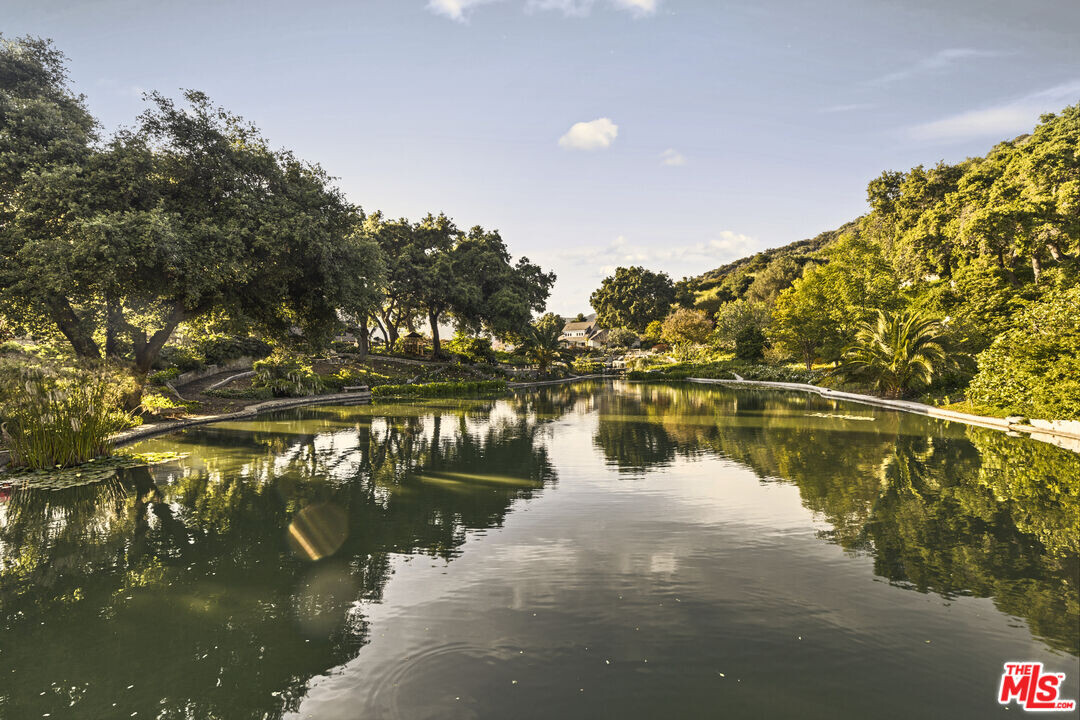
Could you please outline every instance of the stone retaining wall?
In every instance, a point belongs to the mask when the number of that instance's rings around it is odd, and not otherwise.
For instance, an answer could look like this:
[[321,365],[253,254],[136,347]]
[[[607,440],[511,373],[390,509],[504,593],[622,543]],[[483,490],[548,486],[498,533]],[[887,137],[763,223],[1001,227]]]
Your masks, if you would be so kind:
[[171,381],[174,386],[181,386],[214,375],[235,370],[251,370],[253,363],[253,359],[249,357],[243,357],[218,365],[211,365],[198,370],[189,371],[181,374]]

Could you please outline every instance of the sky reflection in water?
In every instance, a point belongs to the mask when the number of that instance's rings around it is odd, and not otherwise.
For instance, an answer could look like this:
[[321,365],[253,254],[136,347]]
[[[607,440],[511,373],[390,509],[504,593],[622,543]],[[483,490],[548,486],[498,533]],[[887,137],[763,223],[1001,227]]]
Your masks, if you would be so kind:
[[66,493],[17,493],[0,506],[1,717],[281,718],[430,717],[990,717],[1006,711],[994,701],[1002,662],[1035,659],[1068,674],[1064,697],[1078,697],[1078,456],[1026,439],[797,394],[632,384],[581,384],[525,393],[506,400],[315,408],[196,429],[143,443],[140,450],[189,452],[186,459]]

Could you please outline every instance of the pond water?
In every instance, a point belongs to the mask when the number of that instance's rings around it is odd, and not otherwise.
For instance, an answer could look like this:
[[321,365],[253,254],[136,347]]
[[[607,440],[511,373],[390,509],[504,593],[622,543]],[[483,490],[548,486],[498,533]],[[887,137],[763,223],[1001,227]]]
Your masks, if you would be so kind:
[[499,399],[298,409],[252,420],[205,426],[140,443],[136,450],[186,452],[185,458],[68,491],[13,491],[0,505],[0,718],[924,718],[984,718],[1023,711],[995,701],[1003,663],[1030,659],[1067,675],[1063,697],[1078,700],[1078,571],[1080,455],[1001,433],[799,394],[696,386],[579,383]]

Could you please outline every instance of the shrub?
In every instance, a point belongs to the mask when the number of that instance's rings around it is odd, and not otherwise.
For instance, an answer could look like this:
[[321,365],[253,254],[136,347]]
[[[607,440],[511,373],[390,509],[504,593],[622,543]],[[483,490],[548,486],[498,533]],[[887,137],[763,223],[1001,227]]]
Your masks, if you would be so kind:
[[386,376],[378,373],[346,367],[339,370],[335,373],[319,375],[320,382],[325,388],[338,391],[347,386],[370,385],[380,380],[385,380]]
[[447,351],[461,355],[468,363],[494,363],[497,359],[491,344],[491,339],[467,336],[459,332],[444,346]]
[[581,357],[574,360],[572,366],[574,371],[579,374],[597,374],[602,372],[604,368],[603,363],[586,357]]
[[135,424],[131,415],[121,410],[123,399],[134,389],[131,377],[112,374],[105,370],[91,372],[74,368],[59,368],[49,364],[31,365],[21,363],[0,365],[0,427],[11,451],[12,465],[39,469],[65,467],[82,463],[112,452],[111,434]]
[[22,345],[15,341],[6,341],[0,344],[0,355],[7,354],[23,354],[24,350]]
[[459,382],[443,382],[407,385],[383,385],[372,388],[372,397],[438,397],[471,396],[501,392],[506,389],[506,381],[497,381]]
[[638,335],[630,329],[624,328],[615,328],[609,331],[607,344],[612,347],[629,347],[639,340]]
[[164,368],[175,367],[182,373],[202,369],[205,365],[203,358],[190,348],[175,346],[165,346],[160,353],[157,366]]
[[754,326],[746,326],[735,334],[735,356],[739,361],[751,363],[759,363],[764,357],[764,351],[767,345],[767,339],[761,328]]
[[973,404],[995,408],[1030,417],[1053,419],[1080,419],[1080,314],[1076,310],[1080,305],[1080,286],[1052,292],[1023,312],[1011,328],[996,338],[991,345],[977,356],[978,370],[968,389],[968,396]]
[[259,338],[219,335],[213,335],[198,342],[196,346],[207,364],[216,365],[224,364],[229,361],[245,357],[256,359],[264,358],[270,355],[273,349],[269,344]]
[[140,407],[143,412],[154,414],[160,414],[164,411],[177,410],[189,411],[194,409],[200,404],[196,401],[186,402],[165,394],[151,391],[143,393]]
[[269,389],[274,397],[298,397],[317,393],[322,387],[321,381],[310,365],[297,356],[281,351],[277,351],[267,358],[253,364],[255,375],[252,387]]
[[181,373],[179,368],[174,367],[152,373],[148,377],[149,383],[156,386],[164,386],[168,382],[178,377]]
[[247,388],[222,388],[204,391],[204,395],[229,399],[239,399],[268,400],[274,397],[273,393],[269,387],[249,387]]

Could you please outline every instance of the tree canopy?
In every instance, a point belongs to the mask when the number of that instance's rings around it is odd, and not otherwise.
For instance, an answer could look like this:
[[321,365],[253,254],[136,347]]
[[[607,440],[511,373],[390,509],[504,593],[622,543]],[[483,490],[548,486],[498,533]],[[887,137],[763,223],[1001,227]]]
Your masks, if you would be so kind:
[[604,279],[599,288],[590,295],[590,304],[597,313],[597,323],[604,328],[626,327],[637,332],[643,332],[650,322],[660,320],[667,316],[671,306],[676,300],[674,285],[667,273],[656,273],[639,266],[617,268],[614,275]]

